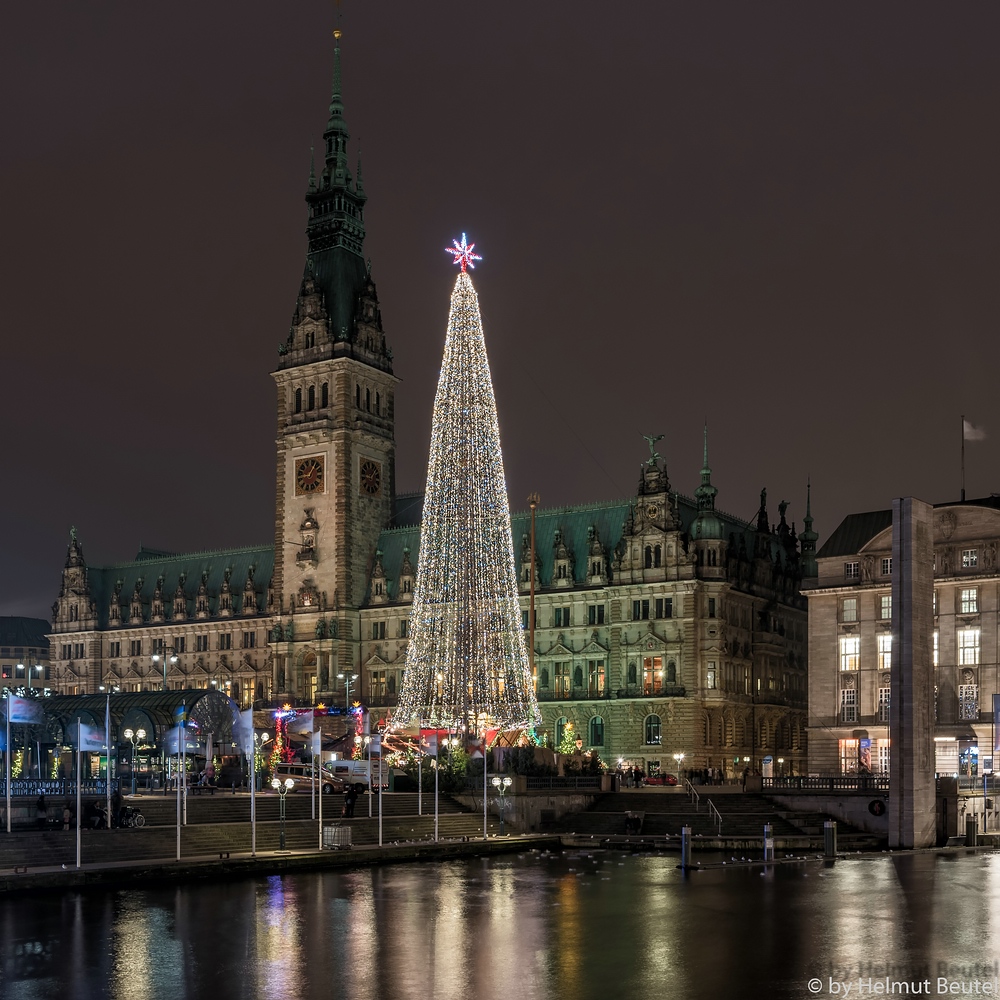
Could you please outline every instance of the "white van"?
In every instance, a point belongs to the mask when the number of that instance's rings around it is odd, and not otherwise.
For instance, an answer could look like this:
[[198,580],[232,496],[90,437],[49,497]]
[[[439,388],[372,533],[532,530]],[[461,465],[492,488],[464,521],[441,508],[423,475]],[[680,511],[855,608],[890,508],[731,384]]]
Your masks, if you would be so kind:
[[[346,784],[362,785],[367,789],[369,781],[369,762],[363,760],[339,759],[326,762],[323,764],[325,775],[330,775]],[[373,764],[373,779],[377,781],[377,763]],[[383,778],[387,777],[384,769]]]
[[[314,770],[312,764],[291,763],[281,762],[276,765],[273,776],[283,782],[290,777],[294,783],[290,790],[295,792],[304,791],[312,793],[315,786],[314,781]],[[321,781],[322,790],[324,794],[340,794],[345,790],[346,782],[328,772],[323,774]]]

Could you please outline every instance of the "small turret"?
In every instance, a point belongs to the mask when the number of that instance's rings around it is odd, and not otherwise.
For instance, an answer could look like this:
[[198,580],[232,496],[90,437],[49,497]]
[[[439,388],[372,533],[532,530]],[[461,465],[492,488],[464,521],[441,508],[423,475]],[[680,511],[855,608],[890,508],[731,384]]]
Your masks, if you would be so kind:
[[805,527],[798,537],[801,548],[801,562],[803,578],[815,578],[818,574],[818,568],[816,558],[816,551],[818,535],[813,529],[813,518],[811,514],[811,484],[807,479],[807,509],[803,522]]

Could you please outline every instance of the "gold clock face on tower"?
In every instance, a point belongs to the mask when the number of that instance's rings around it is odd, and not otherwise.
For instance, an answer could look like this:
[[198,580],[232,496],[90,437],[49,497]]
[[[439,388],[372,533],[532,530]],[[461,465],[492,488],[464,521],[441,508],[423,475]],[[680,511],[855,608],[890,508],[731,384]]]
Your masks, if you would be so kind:
[[307,495],[322,491],[324,486],[324,465],[322,457],[312,457],[299,460],[295,467],[295,495]]
[[362,492],[372,496],[378,495],[381,488],[381,472],[379,464],[371,460],[363,460],[360,467],[360,487]]

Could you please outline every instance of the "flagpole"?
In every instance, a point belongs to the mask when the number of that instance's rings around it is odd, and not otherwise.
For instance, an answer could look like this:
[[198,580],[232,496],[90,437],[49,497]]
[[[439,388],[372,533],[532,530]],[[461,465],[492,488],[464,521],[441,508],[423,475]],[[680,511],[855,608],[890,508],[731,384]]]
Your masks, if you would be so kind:
[[961,501],[965,501],[966,497],[965,480],[965,420],[964,413],[961,417]]
[[[314,758],[318,756],[319,760],[318,767],[318,776],[317,781],[319,801],[318,810],[318,848],[321,852],[323,848],[323,795],[322,778],[323,774],[322,769],[322,734],[313,733],[313,742]],[[319,740],[315,739],[319,734]],[[315,752],[319,750],[318,754]]]
[[182,740],[182,767],[180,777],[182,784],[183,825],[187,826],[187,782],[186,777],[187,773],[186,762],[186,698],[182,702],[182,714],[181,723],[179,729],[179,736]]
[[439,838],[439,775],[440,755],[438,750],[438,754],[435,761],[435,788],[434,811],[434,839],[436,843]]
[[78,716],[77,764],[76,772],[76,869],[81,868],[81,814],[82,758],[82,722]]
[[9,835],[11,831],[11,753],[10,718],[11,708],[10,699],[8,695],[6,709],[6,738],[5,761],[6,780],[5,784],[6,802],[6,831]]
[[111,755],[110,726],[110,691],[107,695],[106,712],[106,733],[105,731],[107,752],[106,763],[106,828],[111,829],[111,787],[110,783],[111,777],[110,761]]
[[178,723],[175,727],[175,731],[177,738],[176,752],[178,764],[175,768],[176,796],[176,859],[179,863],[181,857],[181,803],[180,768],[179,764],[180,760],[180,749],[181,731],[180,720],[176,720],[176,714],[175,719]]

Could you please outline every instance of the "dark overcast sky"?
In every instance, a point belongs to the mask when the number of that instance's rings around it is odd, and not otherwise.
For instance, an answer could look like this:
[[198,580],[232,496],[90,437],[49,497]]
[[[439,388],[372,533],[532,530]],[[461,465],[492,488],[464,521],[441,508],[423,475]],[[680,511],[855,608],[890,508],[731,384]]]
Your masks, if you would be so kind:
[[[535,489],[546,506],[630,496],[647,449],[639,433],[657,432],[673,486],[689,495],[698,483],[702,422],[707,416],[719,507],[749,519],[764,485],[801,526],[807,475],[821,539],[849,512],[884,507],[901,494],[937,502],[958,497],[961,412],[991,435],[966,449],[969,496],[1000,490],[996,328],[1000,250],[1000,5],[924,3],[396,3],[344,1],[343,85],[352,161],[362,140],[368,243],[397,376],[398,485],[421,489],[453,271],[442,248],[465,229],[486,258],[474,276],[483,309],[513,507]],[[270,370],[287,331],[304,262],[305,192],[310,142],[322,136],[332,71],[333,4],[316,0],[176,0],[170,3],[56,0],[5,5],[0,17],[3,488],[0,492],[0,613],[46,615],[56,595],[71,523],[93,565],[132,558],[140,543],[180,551],[267,542],[272,536],[274,393]]]

